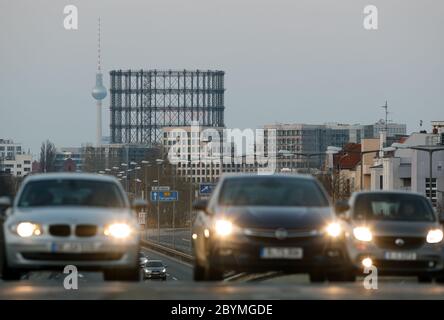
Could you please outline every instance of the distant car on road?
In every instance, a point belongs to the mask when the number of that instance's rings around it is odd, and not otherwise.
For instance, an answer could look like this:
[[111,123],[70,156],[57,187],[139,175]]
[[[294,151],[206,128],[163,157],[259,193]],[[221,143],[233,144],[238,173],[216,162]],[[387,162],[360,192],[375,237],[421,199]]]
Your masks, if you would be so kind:
[[144,268],[148,260],[148,259],[145,253],[141,251],[140,253],[139,251],[139,264],[141,268]]
[[394,191],[372,191],[354,193],[349,202],[337,202],[336,211],[343,221],[343,227],[347,236],[347,251],[353,268],[362,274],[364,267],[376,266],[379,275],[404,275],[417,276],[420,282],[430,282],[443,267],[442,254],[443,233],[439,218],[435,212],[429,200],[422,195],[410,192]]
[[143,278],[146,279],[161,279],[165,281],[167,278],[166,271],[167,273],[167,266],[160,260],[148,260],[144,267]]
[[192,231],[193,250],[195,255],[194,270],[195,281],[210,280],[221,280],[225,271],[248,272],[281,271],[291,273],[308,273],[312,282],[324,281],[326,279],[342,281],[349,280],[350,273],[345,268],[345,247],[341,230],[325,192],[319,183],[312,177],[300,175],[287,175],[283,174],[273,175],[235,174],[222,176],[209,201],[202,200],[195,202],[194,209],[198,211]]
[[23,183],[12,205],[3,198],[0,205],[4,206],[13,205],[6,211],[0,233],[0,272],[4,280],[17,280],[24,272],[38,270],[62,270],[67,265],[74,265],[79,269],[103,271],[105,280],[123,280],[134,281],[139,280],[140,272],[138,256],[139,250],[139,237],[137,220],[133,209],[142,207],[144,203],[136,200],[132,209],[125,193],[117,179],[110,176],[90,174],[66,173],[51,173],[28,176]]

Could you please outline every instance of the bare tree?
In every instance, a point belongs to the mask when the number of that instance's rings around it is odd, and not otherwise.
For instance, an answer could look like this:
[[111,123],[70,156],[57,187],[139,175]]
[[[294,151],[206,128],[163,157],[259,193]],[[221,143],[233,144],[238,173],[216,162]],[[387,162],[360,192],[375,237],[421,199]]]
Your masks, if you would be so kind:
[[48,140],[47,141],[42,143],[40,153],[40,171],[43,172],[51,172],[55,171],[56,148],[54,144]]

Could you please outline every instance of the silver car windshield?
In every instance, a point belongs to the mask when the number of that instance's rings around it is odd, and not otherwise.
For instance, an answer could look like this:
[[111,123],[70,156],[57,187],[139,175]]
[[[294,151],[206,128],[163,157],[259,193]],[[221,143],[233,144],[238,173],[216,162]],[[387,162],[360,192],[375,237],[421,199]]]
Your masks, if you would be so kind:
[[121,193],[117,185],[113,183],[109,182],[78,179],[56,179],[52,180],[45,180],[29,182],[24,188],[18,203],[18,207],[32,207],[55,206],[79,206],[96,207],[119,208],[125,207],[125,202]]
[[413,221],[422,222],[435,221],[435,216],[433,210],[427,201],[427,200],[420,196],[405,194],[392,194],[372,194],[362,195],[357,198],[354,210],[354,216],[356,219],[377,220]]
[[251,179],[237,178],[227,179],[224,183],[222,187],[219,199],[219,204],[225,206],[285,206],[308,207],[326,207],[329,205],[328,201],[318,185],[313,181],[305,179],[285,178],[278,177],[274,178],[266,177],[256,177]]

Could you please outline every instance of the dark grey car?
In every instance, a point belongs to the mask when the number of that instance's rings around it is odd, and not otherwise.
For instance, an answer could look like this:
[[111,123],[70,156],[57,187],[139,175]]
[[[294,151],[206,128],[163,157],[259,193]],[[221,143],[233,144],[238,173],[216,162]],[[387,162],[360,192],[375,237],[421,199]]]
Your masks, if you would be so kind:
[[194,277],[195,281],[210,280],[221,280],[225,272],[256,272],[279,271],[290,273],[308,273],[311,281],[318,282],[326,280],[351,280],[349,271],[345,269],[345,246],[341,230],[324,190],[314,178],[310,176],[277,174],[273,175],[236,174],[225,175],[221,178],[208,203],[202,200],[193,205],[198,212],[193,225]]
[[167,269],[166,271],[167,266],[160,260],[148,260],[145,265],[143,274],[143,278],[146,279],[156,279],[154,278],[165,280],[167,279],[167,273],[166,275]]
[[346,236],[346,246],[350,262],[357,271],[361,272],[366,267],[377,266],[378,274],[387,275],[408,275],[417,276],[420,281],[429,281],[443,268],[442,253],[443,232],[439,219],[428,199],[417,193],[397,191],[375,191],[354,193],[349,202],[336,204],[336,212],[341,218]]

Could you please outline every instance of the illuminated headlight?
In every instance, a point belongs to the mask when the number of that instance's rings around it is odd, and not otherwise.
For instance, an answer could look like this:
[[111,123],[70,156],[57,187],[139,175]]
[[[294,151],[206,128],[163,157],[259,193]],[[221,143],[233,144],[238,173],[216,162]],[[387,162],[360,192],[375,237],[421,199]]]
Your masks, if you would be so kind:
[[14,228],[16,233],[21,237],[23,238],[27,238],[33,236],[38,236],[42,234],[42,229],[40,225],[29,222],[21,222]]
[[164,273],[166,272],[166,268],[163,268],[161,272]]
[[442,241],[443,239],[443,234],[442,230],[438,229],[433,229],[435,230],[430,230],[427,235],[427,237],[426,239],[428,243],[438,243]]
[[106,236],[110,236],[118,239],[122,239],[126,238],[130,235],[132,231],[130,226],[128,224],[124,223],[116,223],[110,225],[105,228],[104,233]]
[[147,269],[145,269],[146,274],[147,273],[151,273],[151,270]]
[[370,242],[372,239],[372,234],[369,228],[365,227],[357,227],[353,229],[353,234],[356,239],[360,241],[366,242]]
[[342,230],[341,225],[338,223],[331,223],[327,226],[326,230],[327,234],[332,237],[335,238],[339,236],[341,234]]
[[227,236],[231,234],[233,230],[233,226],[231,222],[227,220],[221,219],[222,220],[217,220],[215,224],[215,228],[216,234],[223,237]]

